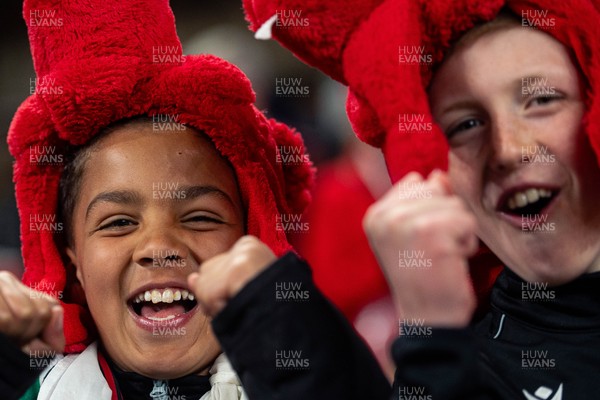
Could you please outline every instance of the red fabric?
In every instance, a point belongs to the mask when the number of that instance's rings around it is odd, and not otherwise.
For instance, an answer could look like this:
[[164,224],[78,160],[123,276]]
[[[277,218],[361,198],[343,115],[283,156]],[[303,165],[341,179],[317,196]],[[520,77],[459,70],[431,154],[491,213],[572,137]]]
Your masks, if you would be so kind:
[[[313,201],[304,214],[309,224],[309,233],[292,236],[292,241],[299,252],[311,265],[316,284],[323,292],[343,313],[350,321],[354,320],[365,306],[390,294],[387,283],[370,248],[362,227],[362,219],[368,208],[375,200],[354,167],[349,156],[345,156],[328,165],[320,166],[313,192]],[[478,316],[485,312],[489,303],[489,294],[497,276],[503,268],[493,254],[482,244],[478,253],[471,259],[470,272],[480,306],[476,312]]]
[[121,400],[116,385],[112,372],[105,358],[99,350],[98,352],[98,361],[102,372],[106,380],[108,385],[111,390],[111,400]]
[[[135,116],[162,114],[178,115],[178,121],[202,131],[211,138],[219,152],[230,161],[237,176],[241,194],[247,213],[247,233],[258,237],[280,255],[291,248],[284,232],[275,229],[277,213],[301,213],[310,200],[309,188],[314,173],[309,163],[290,165],[276,162],[280,146],[304,147],[299,133],[266,117],[254,107],[255,96],[245,75],[234,65],[211,55],[182,56],[180,43],[176,34],[173,15],[166,0],[147,0],[143,2],[112,0],[25,0],[23,13],[27,23],[35,70],[39,81],[35,92],[19,108],[10,126],[8,140],[10,152],[15,157],[14,174],[17,203],[21,220],[21,235],[25,272],[23,278],[25,284],[40,287],[53,287],[54,293],[65,290],[65,332],[68,352],[80,352],[91,339],[92,326],[84,322],[89,316],[81,301],[70,299],[75,287],[66,287],[67,274],[51,231],[30,231],[28,221],[33,214],[55,215],[57,208],[57,188],[63,165],[39,165],[30,162],[31,146],[55,146],[56,153],[64,155],[68,145],[82,145],[110,123]],[[46,26],[38,21],[36,16],[53,14],[54,23],[60,19],[60,26]],[[162,49],[167,52],[172,63],[154,62]]]
[[[462,0],[450,2],[446,0],[411,1],[403,0],[362,0],[353,2],[351,8],[342,0],[333,0],[326,3],[313,0],[243,0],[251,30],[256,30],[273,15],[282,10],[300,10],[302,17],[308,19],[308,26],[293,26],[273,25],[272,36],[303,60],[349,86],[351,92],[347,106],[349,116],[358,136],[364,141],[383,149],[393,181],[397,180],[409,171],[416,170],[426,174],[435,168],[445,168],[447,164],[447,143],[437,126],[430,135],[401,135],[397,128],[398,115],[402,113],[426,114],[426,121],[432,121],[425,90],[431,76],[432,67],[439,63],[454,41],[475,24],[493,19],[505,4],[519,16],[523,10],[549,11],[548,17],[555,18],[557,27],[546,31],[571,49],[590,86],[589,94],[596,92],[600,34],[597,22],[600,15],[600,1],[576,0],[572,2],[557,2],[546,0]],[[432,56],[432,65],[411,65],[399,62],[399,46],[425,46],[425,51]],[[600,152],[600,136],[595,122],[588,130],[596,151]],[[589,121],[597,121],[598,105],[590,96],[588,111]]]
[[[547,12],[556,22],[555,27],[546,31],[570,49],[575,60],[581,69],[587,84],[587,114],[584,120],[584,127],[597,154],[600,154],[600,102],[594,94],[600,91],[598,76],[600,69],[600,0],[575,0],[567,2],[544,0],[454,0],[361,0],[352,2],[351,6],[341,0],[331,0],[326,3],[316,0],[243,0],[251,30],[256,30],[275,13],[282,10],[300,10],[303,18],[307,18],[309,27],[273,25],[272,36],[301,59],[349,86],[347,113],[357,135],[360,139],[383,150],[392,180],[397,181],[409,171],[418,171],[425,175],[436,168],[446,169],[448,149],[445,138],[438,126],[431,131],[411,135],[400,132],[397,125],[400,114],[421,114],[425,116],[424,122],[433,122],[425,91],[433,69],[441,60],[454,41],[475,24],[493,19],[505,4],[519,16],[523,10]],[[481,300],[487,297],[486,291],[495,279],[500,262],[484,246],[471,263],[475,286]],[[424,46],[426,54],[431,54],[432,65],[411,65],[399,62],[399,46]]]
[[347,155],[329,165],[320,168],[313,194],[315,201],[309,206],[305,215],[309,224],[309,233],[299,235],[294,241],[299,252],[311,265],[316,284],[324,293],[345,315],[352,322],[364,306],[387,295],[389,291],[384,277],[370,248],[362,227],[362,219],[367,209],[375,200],[361,179]]

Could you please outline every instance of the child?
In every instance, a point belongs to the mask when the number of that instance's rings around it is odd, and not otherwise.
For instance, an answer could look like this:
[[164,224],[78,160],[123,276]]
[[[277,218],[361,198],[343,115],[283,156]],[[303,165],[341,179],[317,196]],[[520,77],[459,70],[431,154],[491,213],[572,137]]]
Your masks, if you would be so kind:
[[[19,110],[11,127],[9,143],[15,158],[15,182],[21,215],[25,265],[24,282],[33,289],[45,290],[64,300],[66,352],[70,354],[41,376],[41,388],[33,387],[29,394],[40,398],[91,397],[143,398],[163,392],[199,398],[211,390],[208,372],[231,378],[213,378],[213,398],[218,391],[230,391],[220,398],[237,398],[243,396],[227,362],[215,362],[220,351],[206,315],[198,311],[193,294],[187,289],[186,278],[203,261],[228,249],[246,233],[255,234],[279,255],[290,249],[284,234],[273,229],[276,211],[300,211],[307,202],[311,173],[309,164],[288,168],[275,162],[277,146],[294,144],[303,149],[299,136],[284,126],[268,120],[252,106],[254,98],[247,79],[233,66],[212,56],[184,57],[175,32],[172,14],[164,0],[129,6],[106,1],[82,5],[27,1],[24,6],[38,78],[36,92]],[[19,312],[32,306],[23,300],[29,291],[20,289],[21,302],[7,304],[21,319],[22,328],[4,331],[25,346],[47,322],[60,326],[60,308],[51,308],[56,315],[48,317],[48,304],[40,304],[42,319]],[[60,353],[64,344],[47,330],[42,339]]]
[[[502,16],[465,34],[435,73],[428,91],[432,113],[451,144],[448,175],[436,171],[425,180],[417,174],[406,175],[394,192],[370,211],[365,220],[366,231],[396,294],[396,304],[406,320],[419,320],[434,328],[431,339],[403,337],[393,347],[399,367],[396,380],[399,390],[423,386],[434,398],[445,395],[449,398],[469,398],[484,395],[505,398],[559,398],[594,399],[600,397],[600,390],[590,377],[599,372],[600,358],[588,350],[598,346],[598,287],[600,275],[600,214],[596,208],[600,198],[598,161],[581,126],[585,108],[582,81],[566,47],[539,29],[524,28],[517,17]],[[467,258],[475,249],[478,236],[508,267],[499,277],[492,292],[491,311],[475,326],[472,334],[466,327],[471,319],[475,302],[465,264]],[[432,260],[436,273],[401,271],[388,255],[391,249],[425,252]],[[404,188],[415,195],[412,200],[398,201],[397,193]],[[454,375],[441,380],[435,377],[451,367]],[[420,365],[412,360],[421,360],[434,350],[438,354]],[[480,359],[475,363],[476,348]]]
[[[598,138],[597,73],[599,44],[597,26],[598,8],[595,2],[507,1],[512,17],[498,17],[505,1],[411,2],[389,0],[375,3],[362,2],[339,17],[340,4],[332,4],[325,11],[309,0],[294,4],[320,32],[307,34],[298,29],[278,30],[269,18],[274,9],[269,2],[245,2],[253,26],[263,35],[271,22],[271,34],[301,56],[350,86],[349,113],[361,138],[384,148],[391,174],[399,179],[412,168],[421,172],[406,175],[366,216],[365,227],[394,294],[403,334],[394,345],[394,357],[397,363],[396,394],[401,398],[462,399],[481,398],[524,399],[597,399],[600,393],[594,380],[600,361],[592,349],[598,346],[598,294],[600,214],[596,211],[599,198]],[[499,277],[492,292],[490,312],[469,330],[475,304],[466,259],[477,250],[477,236],[509,267]],[[444,133],[449,147],[449,173],[429,171],[446,166],[439,133]],[[411,259],[425,262],[425,269],[406,268]],[[319,53],[319,37],[333,45]],[[476,23],[494,21],[469,31]]]
[[[3,343],[0,385],[4,398],[18,398],[44,369],[25,396],[40,399],[246,399],[240,383],[224,356],[212,331],[208,303],[201,308],[187,278],[193,271],[225,259],[227,268],[238,267],[235,291],[270,263],[277,267],[265,277],[254,279],[254,287],[274,279],[305,279],[310,302],[274,305],[267,314],[248,295],[220,312],[219,338],[233,360],[244,367],[245,360],[268,360],[270,367],[253,375],[242,370],[242,380],[249,398],[303,397],[310,382],[326,397],[339,388],[300,370],[286,386],[287,370],[278,371],[272,361],[277,351],[291,351],[302,345],[302,329],[294,335],[279,335],[279,331],[264,332],[275,318],[287,318],[287,325],[293,327],[294,312],[310,312],[311,307],[326,308],[326,318],[342,325],[342,333],[332,330],[331,335],[348,336],[349,328],[310,283],[310,270],[292,254],[276,259],[291,249],[284,231],[275,228],[278,216],[301,213],[308,201],[312,172],[310,163],[284,164],[277,161],[280,146],[291,146],[304,155],[304,146],[298,134],[284,125],[268,119],[253,106],[254,95],[245,76],[234,66],[213,56],[183,56],[167,1],[157,0],[134,4],[110,0],[87,2],[54,2],[27,0],[24,6],[37,76],[35,92],[17,111],[9,132],[9,147],[15,158],[14,178],[22,226],[23,255],[25,264],[24,287],[12,275],[0,275],[0,339]],[[309,338],[314,372],[331,370],[331,366],[350,357],[367,360],[358,368],[342,365],[339,369],[354,377],[374,364],[363,344],[353,337],[359,351],[334,360],[320,359],[319,346]],[[241,332],[240,304],[245,306],[243,316],[251,325]],[[369,376],[386,382],[376,368]],[[338,393],[353,392],[352,384]],[[264,385],[268,379],[278,383],[272,386]],[[18,348],[30,353],[30,360]]]

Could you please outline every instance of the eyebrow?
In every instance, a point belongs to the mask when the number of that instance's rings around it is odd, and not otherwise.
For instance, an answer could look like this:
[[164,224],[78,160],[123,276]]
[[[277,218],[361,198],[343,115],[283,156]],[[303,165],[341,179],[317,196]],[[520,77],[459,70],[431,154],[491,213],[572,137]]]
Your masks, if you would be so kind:
[[[87,219],[92,210],[101,203],[112,203],[126,205],[140,206],[145,202],[141,195],[136,191],[124,190],[111,191],[103,192],[94,197],[87,207],[85,218]],[[190,201],[203,196],[210,195],[215,195],[224,199],[235,206],[235,204],[229,195],[221,189],[211,185],[185,185],[177,187],[176,191],[186,194],[180,199],[170,199],[177,202],[185,201]]]
[[[551,81],[550,74],[546,75],[534,74],[530,75],[524,76],[514,80],[513,84],[516,90],[520,91],[522,87],[534,87]],[[457,110],[466,109],[477,108],[477,102],[472,100],[462,100],[452,103],[441,111],[440,115],[444,115],[450,112]]]
[[128,205],[139,205],[143,204],[143,200],[137,192],[125,190],[118,190],[114,191],[103,192],[94,197],[94,198],[89,204],[87,208],[85,218],[87,219],[90,213],[98,204],[103,203],[112,203]]
[[450,112],[457,110],[468,108],[476,108],[477,106],[477,102],[472,100],[460,100],[462,101],[453,102],[448,106],[443,109],[440,114],[440,115],[444,115]]
[[534,86],[539,86],[540,83],[545,84],[550,81],[550,77],[547,75],[544,76],[540,75],[527,75],[529,76],[524,76],[519,79],[518,79],[517,83],[519,87],[523,86],[523,82],[524,84],[525,82],[527,87]]
[[230,203],[235,206],[235,204],[231,197],[224,191],[214,186],[210,185],[183,185],[177,189],[185,193],[185,199],[182,199],[183,201],[196,199],[196,198],[208,195],[215,195],[222,198],[226,200]]

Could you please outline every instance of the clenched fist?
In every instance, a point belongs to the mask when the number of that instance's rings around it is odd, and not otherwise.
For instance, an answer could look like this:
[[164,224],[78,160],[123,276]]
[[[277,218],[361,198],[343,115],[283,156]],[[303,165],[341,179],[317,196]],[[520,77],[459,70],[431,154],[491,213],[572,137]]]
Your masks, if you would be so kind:
[[188,278],[188,283],[196,298],[200,307],[207,315],[214,316],[224,308],[229,300],[234,296],[253,278],[275,261],[276,257],[269,248],[257,238],[252,236],[242,236],[229,251],[214,257],[202,263],[198,273],[192,273]]
[[26,352],[33,350],[53,350],[60,353],[64,351],[65,341],[63,327],[63,310],[58,300],[44,293],[36,291],[24,285],[11,273],[4,271],[0,271],[0,332],[10,338]]
[[435,171],[425,180],[419,173],[410,173],[399,182],[381,199],[369,208],[362,222],[371,246],[388,281],[397,310],[404,319],[419,319],[429,326],[448,327],[462,327],[469,323],[476,304],[476,300],[468,272],[467,259],[476,252],[478,244],[475,218],[460,198],[453,194],[446,173]]

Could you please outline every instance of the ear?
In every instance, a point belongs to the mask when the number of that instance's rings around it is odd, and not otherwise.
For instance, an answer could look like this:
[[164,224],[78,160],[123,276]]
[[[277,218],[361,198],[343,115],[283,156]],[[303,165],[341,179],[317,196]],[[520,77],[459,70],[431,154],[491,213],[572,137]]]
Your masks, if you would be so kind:
[[74,267],[76,271],[76,276],[82,287],[85,291],[85,282],[84,284],[83,274],[78,262],[77,263],[77,258],[75,252],[71,247],[72,246],[68,246],[66,249],[66,254],[70,262]]

